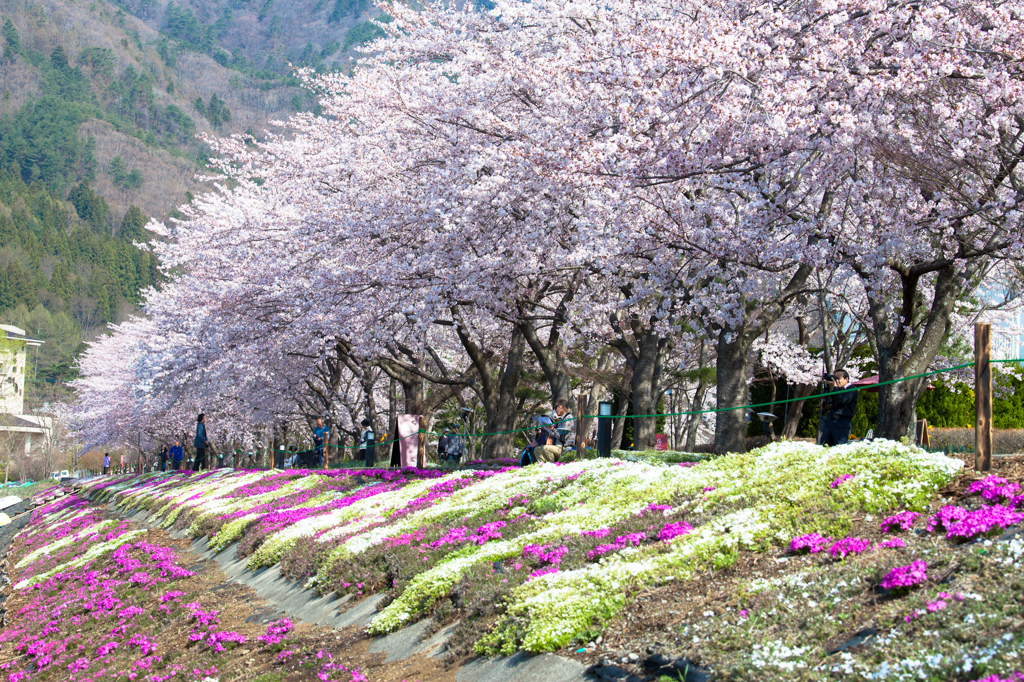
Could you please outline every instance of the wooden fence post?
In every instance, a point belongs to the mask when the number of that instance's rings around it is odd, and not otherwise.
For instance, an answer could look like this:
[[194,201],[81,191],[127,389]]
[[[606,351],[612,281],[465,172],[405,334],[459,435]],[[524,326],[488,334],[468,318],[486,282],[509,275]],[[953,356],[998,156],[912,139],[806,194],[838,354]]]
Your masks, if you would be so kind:
[[991,352],[991,325],[987,323],[975,323],[975,450],[976,456],[975,467],[977,471],[990,471],[993,445],[992,426],[992,380],[990,360]]
[[589,395],[581,393],[577,399],[577,412],[575,425],[576,438],[575,436],[576,452],[576,460],[584,460],[586,457],[586,440],[589,429],[583,429],[587,422],[584,416],[588,412],[589,406]]

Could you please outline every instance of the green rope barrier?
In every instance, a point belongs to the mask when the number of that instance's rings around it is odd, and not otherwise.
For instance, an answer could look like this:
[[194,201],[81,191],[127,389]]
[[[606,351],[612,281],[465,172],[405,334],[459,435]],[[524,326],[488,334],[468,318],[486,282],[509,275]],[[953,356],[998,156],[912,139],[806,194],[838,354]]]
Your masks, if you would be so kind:
[[[808,400],[816,396],[808,396],[801,398],[794,398],[769,402],[730,407],[672,413],[637,415],[583,415],[582,418],[622,419],[667,417],[668,416],[685,416],[729,411],[743,409],[751,409]],[[973,366],[974,362],[969,362],[947,368],[936,370],[860,387],[856,389],[877,387],[925,377],[944,373]],[[465,437],[480,437],[494,435],[500,435],[535,430],[536,425],[522,429],[489,433],[467,434],[453,434]],[[422,429],[418,432],[430,435],[442,435],[438,432],[427,431]],[[1023,359],[1001,360],[992,362],[1024,362],[1024,358]],[[564,421],[572,421],[579,418],[573,417]]]

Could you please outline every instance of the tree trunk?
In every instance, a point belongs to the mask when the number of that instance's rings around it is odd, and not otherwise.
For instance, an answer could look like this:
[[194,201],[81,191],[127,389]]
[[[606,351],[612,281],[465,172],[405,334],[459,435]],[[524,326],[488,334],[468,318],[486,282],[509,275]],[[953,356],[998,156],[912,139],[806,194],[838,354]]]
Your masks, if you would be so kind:
[[[654,332],[643,335],[632,378],[632,393],[634,414],[645,415],[653,415],[657,413],[657,402],[660,395],[660,383],[663,360],[663,348],[667,345]],[[657,419],[654,415],[633,418],[634,430],[634,448],[639,451],[653,449],[656,441]]]
[[[890,326],[886,300],[868,288],[868,302],[875,340],[873,347],[879,370],[879,383],[917,374],[923,373],[933,361],[951,327],[951,316],[955,304],[964,290],[973,290],[984,271],[984,259],[977,259],[967,265],[962,272],[958,272],[950,265],[937,270],[930,307],[925,317],[917,323],[921,336],[915,340],[909,332],[915,321],[915,310],[918,304],[920,273],[912,272],[902,274],[902,307],[895,324]],[[876,436],[897,441],[911,435],[916,422],[916,404],[926,386],[926,381],[921,378],[897,383],[879,386],[879,409],[876,425]]]
[[731,341],[727,341],[727,333],[723,330],[719,335],[717,346],[717,408],[721,410],[728,407],[738,408],[716,412],[715,453],[746,452],[746,410],[740,406],[747,404],[747,362],[752,342],[741,333],[737,334]]
[[[702,339],[700,343],[699,366],[698,371],[699,375],[698,382],[689,411],[697,413],[702,411],[709,384],[705,376],[705,370],[708,365],[708,342]],[[704,416],[703,414],[691,414],[688,419],[685,451],[692,452],[696,449],[696,442],[699,426]]]
[[[807,400],[795,400],[786,405],[785,418],[785,423],[781,435],[782,439],[792,440],[796,437],[802,417],[802,411]],[[807,384],[798,384],[794,386],[791,398],[806,398],[813,393],[815,386]]]
[[523,366],[526,344],[525,338],[519,326],[514,326],[504,368],[501,374],[497,394],[484,404],[487,417],[484,433],[496,434],[483,437],[482,458],[486,460],[501,457],[513,457],[512,446],[514,434],[497,432],[513,430],[516,422],[516,394]]
[[632,370],[628,363],[623,366],[623,375],[621,385],[617,392],[618,398],[618,407],[616,411],[617,418],[613,420],[611,443],[611,449],[622,449],[622,443],[626,421],[625,417],[628,413],[631,398]]

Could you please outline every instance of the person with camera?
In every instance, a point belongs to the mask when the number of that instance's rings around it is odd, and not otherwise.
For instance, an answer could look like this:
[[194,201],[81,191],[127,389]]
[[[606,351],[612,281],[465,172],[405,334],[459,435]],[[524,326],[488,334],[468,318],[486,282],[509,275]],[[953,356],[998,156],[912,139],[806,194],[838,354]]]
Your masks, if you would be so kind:
[[839,369],[832,375],[824,375],[824,388],[825,394],[821,433],[821,444],[830,446],[844,444],[848,442],[852,425],[852,418],[855,412],[858,394],[858,390],[854,388],[848,388],[849,376],[845,370]]

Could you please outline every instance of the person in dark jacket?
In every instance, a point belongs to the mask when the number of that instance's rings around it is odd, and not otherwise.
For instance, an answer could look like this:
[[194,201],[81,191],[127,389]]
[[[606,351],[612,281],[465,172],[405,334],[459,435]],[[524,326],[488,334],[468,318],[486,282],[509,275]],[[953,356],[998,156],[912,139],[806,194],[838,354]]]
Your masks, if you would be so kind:
[[169,450],[166,444],[163,444],[159,452],[159,470],[164,473],[167,469],[167,464],[169,456]]
[[834,381],[826,379],[825,384],[827,405],[828,409],[823,419],[822,432],[822,444],[831,446],[844,444],[848,442],[857,401],[858,389],[848,389],[849,375],[845,370],[839,369],[834,372]]
[[197,426],[194,444],[196,451],[193,470],[198,472],[206,463],[206,455],[209,444],[205,421],[205,415],[201,412],[197,418]]
[[176,471],[181,469],[184,456],[184,452],[179,442],[180,441],[175,441],[175,445],[170,450],[170,456],[172,469]]

